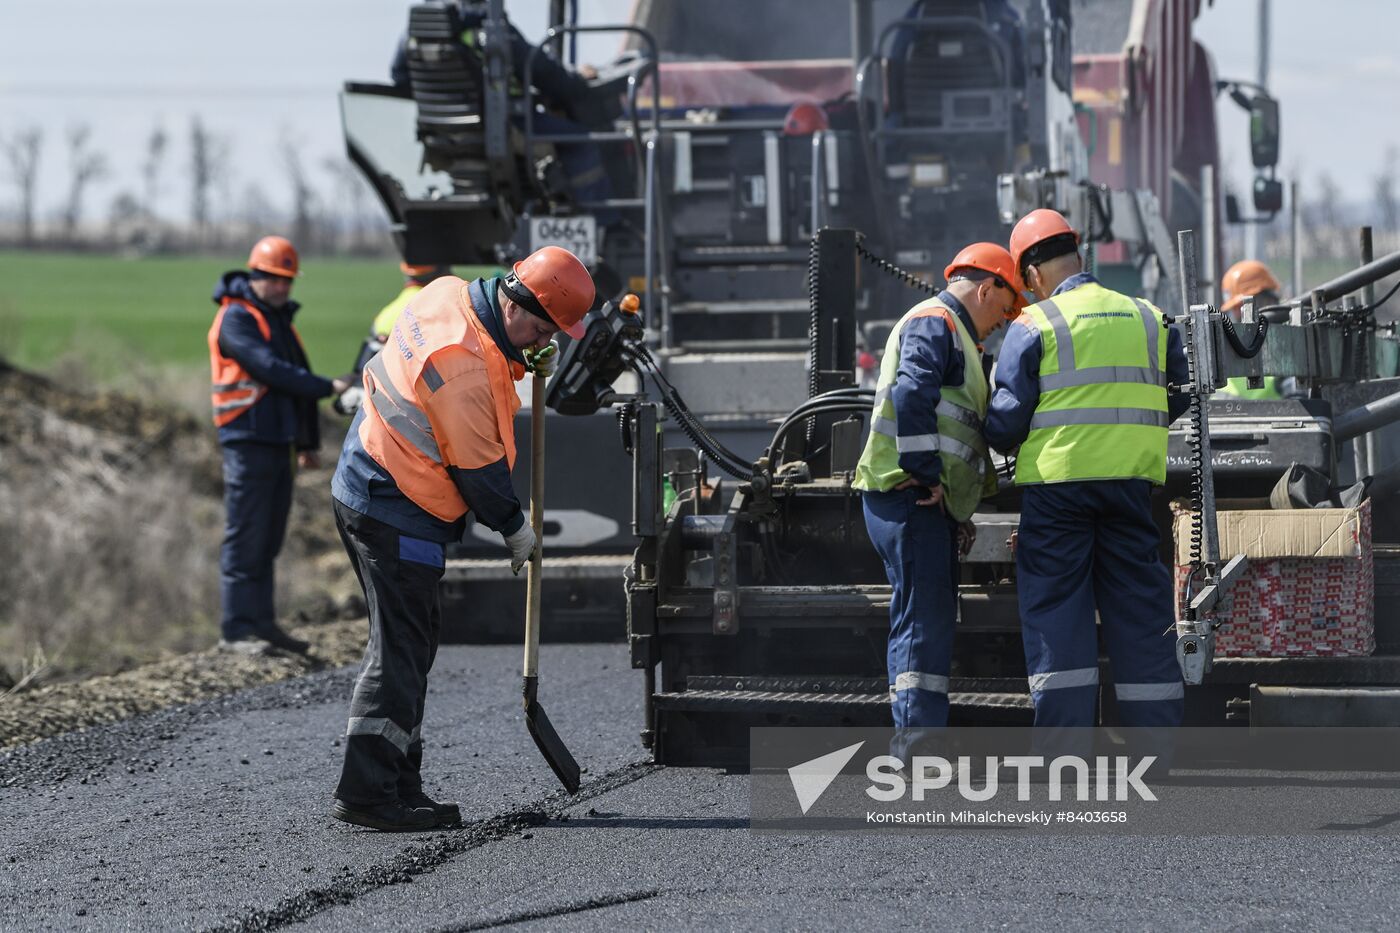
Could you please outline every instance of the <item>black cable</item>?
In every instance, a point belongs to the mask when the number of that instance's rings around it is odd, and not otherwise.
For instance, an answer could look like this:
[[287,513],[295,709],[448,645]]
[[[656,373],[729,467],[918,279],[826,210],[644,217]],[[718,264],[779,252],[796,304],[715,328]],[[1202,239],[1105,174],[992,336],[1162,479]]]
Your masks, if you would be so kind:
[[781,444],[792,427],[806,418],[826,414],[853,413],[871,416],[871,405],[853,401],[834,401],[825,406],[814,407],[788,417],[780,425],[769,444],[766,453],[770,458],[775,458],[781,451]]
[[1383,305],[1400,290],[1400,279],[1396,283],[1385,296],[1368,306],[1364,307],[1353,313],[1360,314],[1371,313],[1378,309]]
[[1263,349],[1269,321],[1265,318],[1260,318],[1257,322],[1257,328],[1252,345],[1246,346],[1235,327],[1233,320],[1227,315],[1222,318],[1223,332],[1238,356],[1245,359],[1252,359]]
[[1091,222],[1087,237],[1090,242],[1112,243],[1116,240],[1112,227],[1114,217],[1111,197],[1108,186],[1104,184],[1095,185],[1086,183],[1085,187],[1088,192],[1091,207],[1098,216],[1100,223],[1100,229],[1096,235],[1093,231]]
[[635,403],[628,402],[620,406],[617,413],[617,421],[621,443],[625,453],[630,457],[633,453],[631,430],[631,421],[635,412]]
[[[809,338],[808,383],[809,397],[816,397],[820,386],[820,362],[817,357],[821,323],[820,314],[819,281],[820,249],[820,231],[814,231],[810,241],[807,283],[809,306]],[[808,423],[808,439],[810,442],[813,424]]]
[[752,476],[752,467],[748,462],[711,436],[700,421],[689,409],[675,387],[665,376],[648,350],[639,346],[633,353],[634,359],[641,362],[661,390],[662,403],[677,424],[695,446],[707,455],[719,469],[736,479],[747,480]]
[[933,285],[892,263],[872,253],[864,244],[863,236],[858,235],[856,241],[856,248],[859,255],[876,267],[899,280],[915,290],[923,291],[931,295],[936,295],[939,290]]

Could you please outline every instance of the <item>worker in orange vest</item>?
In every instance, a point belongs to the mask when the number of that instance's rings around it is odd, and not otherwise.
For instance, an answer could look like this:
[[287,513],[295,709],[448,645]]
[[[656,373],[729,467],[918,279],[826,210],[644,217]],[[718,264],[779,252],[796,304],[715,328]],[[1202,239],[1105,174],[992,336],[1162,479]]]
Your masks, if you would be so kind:
[[267,236],[253,246],[246,269],[227,272],[211,296],[219,308],[207,337],[211,366],[213,416],[223,454],[226,525],[220,560],[222,609],[222,647],[250,654],[265,654],[271,647],[305,653],[308,644],[277,626],[274,602],[274,562],[284,537],[291,502],[294,462],[313,467],[319,443],[317,400],[346,390],[349,378],[328,379],[313,373],[292,320],[300,305],[289,298],[293,282],[299,273],[299,257],[291,242],[279,236]]
[[364,368],[365,399],[347,435],[331,486],[340,534],[365,592],[371,630],[364,664],[352,698],[344,762],[332,816],[346,822],[383,830],[424,830],[461,821],[456,803],[437,803],[424,793],[420,772],[423,752],[421,729],[428,674],[436,652],[440,621],[438,582],[445,568],[445,545],[461,539],[470,518],[503,536],[515,572],[528,561],[537,543],[510,481],[516,452],[513,424],[520,403],[515,384],[528,370],[547,377],[555,348],[550,339],[561,329],[576,339],[583,335],[582,317],[592,308],[596,288],[584,264],[569,251],[551,245],[515,264],[511,274],[467,282],[455,276],[441,276],[415,295],[397,317],[384,347]]

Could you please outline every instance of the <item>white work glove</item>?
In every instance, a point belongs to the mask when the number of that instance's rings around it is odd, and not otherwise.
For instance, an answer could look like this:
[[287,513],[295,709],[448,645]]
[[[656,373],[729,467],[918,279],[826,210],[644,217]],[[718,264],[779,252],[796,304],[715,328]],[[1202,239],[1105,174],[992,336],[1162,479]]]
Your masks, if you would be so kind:
[[333,403],[333,408],[340,414],[350,416],[355,415],[363,404],[364,398],[364,390],[362,385],[353,385],[340,394]]
[[527,371],[533,373],[536,378],[547,379],[552,376],[556,369],[558,358],[558,345],[550,343],[543,348],[525,353]]
[[517,531],[508,535],[503,535],[505,543],[511,553],[511,568],[513,573],[517,575],[525,564],[530,561],[538,545],[537,540],[530,523],[526,520]]

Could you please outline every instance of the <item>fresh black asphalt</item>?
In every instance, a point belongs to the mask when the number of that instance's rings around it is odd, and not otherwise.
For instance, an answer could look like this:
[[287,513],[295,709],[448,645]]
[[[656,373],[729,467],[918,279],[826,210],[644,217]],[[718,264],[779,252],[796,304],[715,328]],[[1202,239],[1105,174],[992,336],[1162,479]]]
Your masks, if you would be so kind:
[[1350,834],[1255,837],[1084,836],[1026,833],[768,834],[748,830],[748,777],[704,769],[656,769],[637,740],[643,689],[622,645],[545,645],[542,656],[542,702],[587,771],[579,797],[564,796],[527,736],[519,704],[518,646],[448,646],[438,655],[424,730],[429,790],[460,800],[468,824],[461,830],[409,836],[363,832],[328,819],[331,792],[338,770],[351,671],[333,671],[52,739],[0,755],[0,929],[165,929],[469,930],[509,926],[543,929],[819,929],[927,926],[957,929],[1042,929],[1059,926],[1161,929],[1389,929],[1400,906],[1400,842],[1395,836]]

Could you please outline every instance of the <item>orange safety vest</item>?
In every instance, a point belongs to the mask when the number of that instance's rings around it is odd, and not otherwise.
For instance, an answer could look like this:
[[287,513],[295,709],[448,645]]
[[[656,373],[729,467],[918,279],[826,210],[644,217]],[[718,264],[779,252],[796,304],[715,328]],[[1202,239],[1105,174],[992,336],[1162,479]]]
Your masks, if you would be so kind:
[[[525,375],[524,367],[506,358],[475,312],[467,283],[455,276],[443,276],[423,288],[400,313],[383,349],[371,359],[364,369],[365,404],[359,437],[367,453],[391,475],[402,493],[428,513],[446,522],[456,521],[469,510],[446,468],[476,469],[505,457],[512,468],[515,460],[514,417],[521,405],[514,383]],[[465,393],[472,393],[472,404],[454,404]],[[432,398],[447,384],[451,386],[435,405]],[[490,405],[480,404],[483,389],[489,390]]]
[[[219,336],[224,315],[230,305],[236,303],[247,311],[254,319],[264,340],[271,342],[271,329],[263,313],[253,303],[226,296],[222,301],[207,337],[210,354],[213,415],[215,426],[225,426],[250,409],[267,394],[268,388],[252,378],[239,362],[223,355],[219,345]],[[291,326],[293,336],[304,349],[299,333]]]

